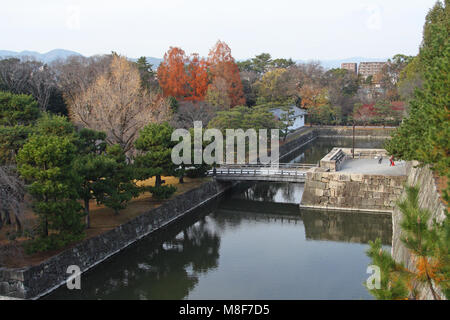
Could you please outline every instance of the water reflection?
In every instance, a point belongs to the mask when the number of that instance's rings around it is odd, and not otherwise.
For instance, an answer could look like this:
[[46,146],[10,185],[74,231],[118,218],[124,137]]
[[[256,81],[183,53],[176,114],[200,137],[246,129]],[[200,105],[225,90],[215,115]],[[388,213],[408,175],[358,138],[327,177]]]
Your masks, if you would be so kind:
[[259,182],[257,183],[241,185],[239,191],[234,193],[233,197],[237,199],[242,199],[258,201],[281,203],[293,203],[298,204],[300,203],[304,188],[304,184],[300,183],[281,183]]
[[[369,298],[361,284],[364,279],[367,262],[364,253],[365,247],[359,245],[380,236],[387,245],[390,240],[391,225],[388,217],[368,214],[344,213],[334,213],[300,210],[296,204],[271,202],[240,198],[232,193],[225,198],[143,240],[90,271],[82,276],[82,290],[68,290],[63,286],[45,299],[216,299],[239,298],[256,299],[365,298]],[[329,281],[337,281],[331,271],[335,264],[341,264],[340,276],[342,281],[347,283],[342,291],[324,292],[323,284]],[[260,277],[249,282],[249,272],[256,274]],[[310,272],[315,272],[314,277],[308,279]],[[274,278],[281,283],[274,286]],[[278,271],[273,275],[275,265]]]
[[[64,287],[59,288],[56,292],[45,298],[50,299],[181,299],[185,298],[198,282],[198,275],[218,267],[220,237],[209,228],[208,217],[201,213],[191,216],[140,241],[128,249],[113,257],[106,263],[101,264],[82,276],[82,290],[69,290]],[[212,210],[218,203],[208,206],[205,210]]]
[[381,238],[383,245],[391,245],[392,237],[392,222],[391,215],[387,214],[374,214],[359,212],[345,212],[323,211],[302,209],[301,214],[305,229],[306,238],[312,240],[326,240],[346,242],[368,243],[369,240],[372,241],[377,238]]
[[[199,209],[167,227],[142,240],[82,275],[82,290],[68,290],[64,285],[44,299],[359,299],[371,299],[362,284],[367,277],[366,270],[369,260],[365,254],[366,242],[380,236],[385,244],[390,244],[391,222],[390,217],[347,212],[339,213],[299,210],[299,205],[304,184],[255,183],[251,184],[240,184],[232,193]],[[309,162],[317,156],[312,145],[322,146],[322,155],[330,145],[317,141],[298,151],[305,156],[300,159]]]

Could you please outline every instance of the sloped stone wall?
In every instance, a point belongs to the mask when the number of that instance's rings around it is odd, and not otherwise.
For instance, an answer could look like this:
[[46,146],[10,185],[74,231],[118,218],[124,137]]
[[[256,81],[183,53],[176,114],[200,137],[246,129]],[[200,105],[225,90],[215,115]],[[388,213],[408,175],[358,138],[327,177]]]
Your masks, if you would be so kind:
[[[431,216],[430,223],[434,218],[438,222],[442,222],[446,217],[445,213],[447,209],[437,189],[435,180],[429,166],[421,167],[423,168],[417,167],[418,163],[417,161],[407,163],[407,185],[413,186],[415,185],[420,187],[419,196],[419,207],[430,210]],[[401,241],[401,236],[402,234],[400,226],[402,218],[402,214],[398,207],[395,207],[392,216],[393,231],[392,248],[392,254],[395,260],[404,264],[409,270],[414,270],[416,262],[412,256],[409,250],[405,247]],[[420,294],[422,299],[434,299],[429,288],[423,288],[422,286]],[[407,193],[403,191],[399,199],[404,199]]]
[[396,202],[403,190],[403,185],[406,179],[404,176],[392,176],[361,174],[330,172],[325,172],[325,168],[312,168],[308,172],[301,204],[300,206],[307,208],[348,210],[355,211],[384,212],[392,212]]

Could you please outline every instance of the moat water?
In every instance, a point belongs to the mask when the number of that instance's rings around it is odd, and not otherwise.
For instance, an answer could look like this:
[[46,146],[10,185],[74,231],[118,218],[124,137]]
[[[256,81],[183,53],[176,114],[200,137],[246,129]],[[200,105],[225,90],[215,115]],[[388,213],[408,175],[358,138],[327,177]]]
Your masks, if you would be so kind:
[[[388,249],[391,242],[392,227],[390,215],[382,215],[344,212],[328,212],[300,210],[298,206],[303,192],[303,184],[253,183],[239,185],[232,191],[165,228],[145,238],[87,272],[81,276],[81,290],[68,290],[64,285],[43,299],[372,299],[363,285],[369,275],[365,272],[370,261],[365,252],[368,248],[368,241],[379,237]],[[352,139],[328,139],[320,138],[306,145],[284,161],[316,163],[335,146],[351,147]],[[356,147],[378,148],[382,146],[382,140],[357,140]]]

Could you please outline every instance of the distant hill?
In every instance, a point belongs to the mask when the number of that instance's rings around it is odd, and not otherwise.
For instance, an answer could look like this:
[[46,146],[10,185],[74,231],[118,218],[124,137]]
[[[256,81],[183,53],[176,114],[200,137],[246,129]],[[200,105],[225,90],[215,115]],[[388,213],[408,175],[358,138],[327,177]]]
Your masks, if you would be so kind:
[[145,57],[147,58],[147,62],[151,64],[152,64],[154,70],[155,69],[160,65],[160,63],[164,60],[161,58],[149,57]]
[[[73,55],[82,56],[80,53],[73,51],[61,49],[55,49],[45,53],[41,53],[34,51],[23,51],[19,52],[6,50],[0,50],[0,59],[3,59],[12,57],[22,59],[32,58],[32,59],[46,63],[50,63],[54,61],[59,59],[63,60]],[[155,70],[164,59],[153,57],[146,57],[148,62],[152,64],[152,65]],[[135,61],[138,59],[130,58],[131,61]]]
[[[151,57],[147,56],[146,59],[147,59],[147,63],[150,63],[152,65],[152,69],[155,70],[157,69],[160,64],[163,60],[164,59],[153,57]],[[134,62],[135,62],[139,59],[137,58],[127,58],[130,60]]]
[[72,55],[76,55],[81,56],[81,54],[73,51],[61,49],[55,49],[45,53],[41,53],[33,51],[25,51],[17,52],[4,50],[0,50],[0,58],[6,58],[13,57],[21,59],[31,58],[35,60],[44,62],[45,63],[49,63],[55,60],[60,59],[65,59]]
[[[36,60],[41,61],[45,63],[49,63],[58,59],[65,59],[70,56],[75,55],[82,56],[80,53],[73,51],[61,49],[55,49],[45,53],[41,53],[33,51],[23,51],[19,52],[4,50],[0,50],[0,58],[16,57],[19,58],[28,58],[30,57]],[[324,68],[328,69],[335,68],[340,68],[342,62],[354,62],[359,64],[360,62],[369,61],[377,62],[380,61],[386,61],[386,58],[378,58],[356,57],[349,58],[330,60],[320,60],[320,62]],[[148,62],[152,64],[154,70],[156,69],[163,60],[162,58],[150,57],[146,57]],[[296,60],[296,62],[301,63],[312,61],[319,61],[316,59],[312,59],[310,60]],[[138,58],[130,58],[131,61],[136,61]]]

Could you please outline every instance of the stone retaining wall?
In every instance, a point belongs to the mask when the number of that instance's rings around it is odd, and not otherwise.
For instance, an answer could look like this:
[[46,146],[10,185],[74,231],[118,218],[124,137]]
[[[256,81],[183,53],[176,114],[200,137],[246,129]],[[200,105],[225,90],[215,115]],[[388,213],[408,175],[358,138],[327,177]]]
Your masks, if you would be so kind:
[[45,294],[64,284],[68,276],[66,272],[68,266],[73,265],[79,266],[82,272],[86,271],[106,259],[122,250],[139,239],[146,236],[212,199],[229,189],[233,184],[210,181],[197,188],[180,195],[171,200],[108,232],[86,240],[38,265],[19,269],[0,268],[0,295],[22,298],[36,298]]
[[404,176],[391,176],[349,173],[329,172],[325,172],[325,168],[312,168],[308,172],[301,204],[300,206],[306,208],[359,211],[376,212],[392,212],[396,201],[403,191],[403,185],[406,179]]
[[[411,186],[416,185],[420,186],[419,197],[419,207],[428,209],[431,214],[430,224],[434,218],[438,222],[442,222],[446,217],[445,213],[447,209],[446,205],[444,204],[436,186],[436,182],[431,171],[428,166],[420,168],[416,167],[419,163],[415,161],[407,163],[407,179],[406,183]],[[411,270],[415,270],[415,266],[416,262],[412,256],[409,250],[405,247],[401,241],[401,232],[400,223],[402,219],[402,214],[397,206],[392,213],[393,226],[392,255],[396,261],[404,263],[405,267]],[[422,299],[433,299],[430,289],[421,287],[420,289],[420,295]],[[406,196],[406,191],[403,191],[400,199],[404,199]]]
[[[353,128],[350,126],[314,126],[314,129],[320,137],[353,137]],[[361,127],[359,126],[355,128],[355,136],[361,137],[374,138],[383,138],[381,139],[389,138],[393,132],[396,128],[367,127]]]

